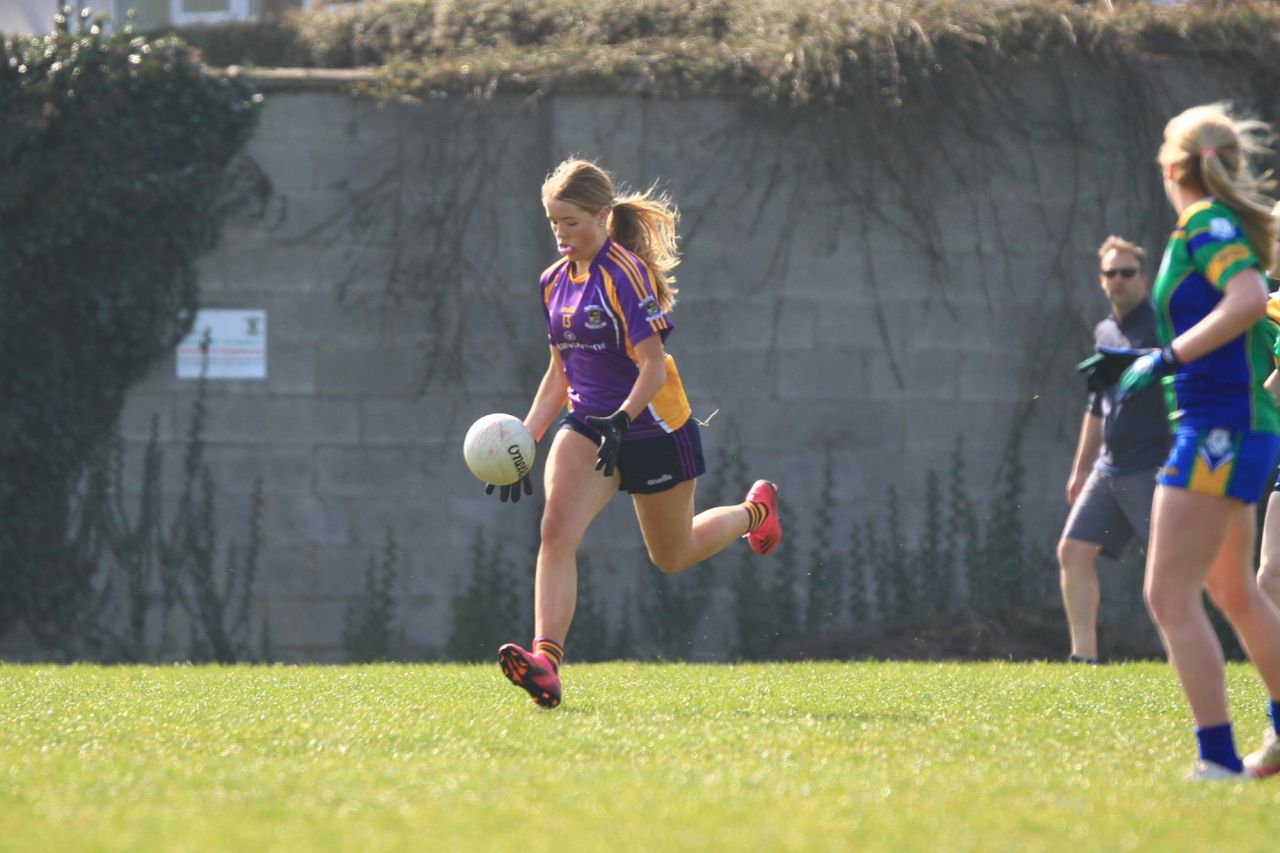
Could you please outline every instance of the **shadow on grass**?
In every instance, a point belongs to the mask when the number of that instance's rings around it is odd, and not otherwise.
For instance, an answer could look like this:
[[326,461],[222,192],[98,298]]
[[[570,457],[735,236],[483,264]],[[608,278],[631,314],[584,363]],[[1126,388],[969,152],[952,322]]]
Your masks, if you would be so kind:
[[[1047,607],[1042,609],[1011,611],[999,614],[981,614],[971,611],[961,611],[936,617],[933,624],[891,625],[832,633],[817,639],[788,644],[777,648],[779,660],[1022,661],[1059,661],[1065,659],[1069,651],[1068,633],[1061,607]],[[1110,661],[1163,659],[1163,652],[1149,624],[1140,625],[1142,630],[1119,630],[1105,622],[1099,625],[1098,642],[1105,659]]]

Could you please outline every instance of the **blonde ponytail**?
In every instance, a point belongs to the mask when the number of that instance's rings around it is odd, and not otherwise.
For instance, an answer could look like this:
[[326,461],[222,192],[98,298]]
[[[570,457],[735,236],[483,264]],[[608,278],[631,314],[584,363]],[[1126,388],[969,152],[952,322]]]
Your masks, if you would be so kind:
[[658,301],[664,312],[675,307],[677,290],[674,286],[676,279],[670,273],[679,263],[677,229],[679,210],[667,195],[655,195],[654,188],[644,192],[627,195],[615,202],[609,222],[609,232],[614,241],[639,257],[649,269]]
[[1218,103],[1190,108],[1172,119],[1166,126],[1158,160],[1165,169],[1173,167],[1173,177],[1181,185],[1203,190],[1235,213],[1255,254],[1264,270],[1270,270],[1277,261],[1274,255],[1276,220],[1272,212],[1272,202],[1262,194],[1273,185],[1269,173],[1256,174],[1250,164],[1269,151],[1266,144],[1272,136],[1268,125],[1258,120],[1232,117],[1228,103]]

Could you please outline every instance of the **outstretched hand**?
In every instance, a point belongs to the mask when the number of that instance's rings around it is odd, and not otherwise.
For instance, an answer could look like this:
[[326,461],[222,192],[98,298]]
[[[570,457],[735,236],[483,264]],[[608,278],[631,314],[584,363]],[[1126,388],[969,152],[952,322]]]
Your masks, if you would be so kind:
[[622,439],[631,422],[630,416],[622,409],[607,418],[588,416],[584,419],[588,425],[599,433],[601,437],[595,470],[603,472],[604,477],[612,477],[622,445]]
[[1163,348],[1148,350],[1134,361],[1124,372],[1118,381],[1115,396],[1116,402],[1122,402],[1134,396],[1162,377],[1175,373],[1181,364],[1173,352],[1171,345]]
[[515,483],[497,487],[492,484],[486,485],[485,494],[492,494],[496,487],[499,491],[499,497],[501,501],[514,503],[519,502],[522,490],[525,496],[532,496],[533,488],[531,480],[531,475],[527,473],[523,478]]

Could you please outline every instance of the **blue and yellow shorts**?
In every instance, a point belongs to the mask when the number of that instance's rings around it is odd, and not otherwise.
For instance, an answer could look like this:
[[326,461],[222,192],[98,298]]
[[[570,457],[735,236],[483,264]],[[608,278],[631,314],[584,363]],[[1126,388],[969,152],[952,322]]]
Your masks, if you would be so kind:
[[1170,454],[1157,476],[1157,485],[1187,490],[1191,492],[1225,496],[1247,503],[1257,503],[1268,482],[1280,455],[1280,436],[1270,433],[1247,431],[1234,431],[1223,428],[1198,429],[1194,427],[1180,427],[1176,432]]

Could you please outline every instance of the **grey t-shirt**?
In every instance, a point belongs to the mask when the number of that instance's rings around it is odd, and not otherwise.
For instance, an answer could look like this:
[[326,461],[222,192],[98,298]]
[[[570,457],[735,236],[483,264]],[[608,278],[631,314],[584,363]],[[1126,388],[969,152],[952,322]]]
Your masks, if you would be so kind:
[[[1161,383],[1156,382],[1124,403],[1116,404],[1113,388],[1089,395],[1089,413],[1102,418],[1102,445],[1095,469],[1115,477],[1157,467],[1166,459],[1171,440]],[[1156,331],[1156,317],[1153,303],[1145,299],[1120,318],[1110,315],[1096,326],[1094,332],[1095,343],[1102,345],[1143,349],[1159,346]]]

